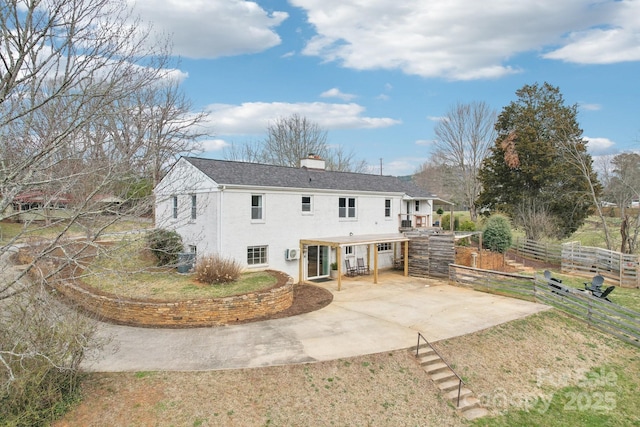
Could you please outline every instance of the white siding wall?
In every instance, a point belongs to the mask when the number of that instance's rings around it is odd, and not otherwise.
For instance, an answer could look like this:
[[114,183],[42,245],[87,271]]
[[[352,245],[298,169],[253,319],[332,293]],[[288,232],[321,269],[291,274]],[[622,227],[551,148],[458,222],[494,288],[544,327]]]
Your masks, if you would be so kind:
[[[219,205],[220,191],[210,193],[200,193],[178,194],[156,199],[156,227],[176,230],[182,236],[185,247],[196,246],[198,254],[213,253],[218,251],[220,229],[215,225],[219,223]],[[196,219],[191,220],[191,197],[195,194],[197,202]],[[173,218],[173,196],[178,197],[178,218]]]
[[[268,263],[253,268],[280,270],[298,278],[298,261],[286,261],[284,252],[289,248],[299,248],[300,239],[328,238],[338,236],[397,233],[399,225],[398,214],[405,211],[405,203],[401,194],[367,194],[346,192],[290,190],[286,189],[247,189],[219,186],[186,161],[181,160],[156,188],[156,226],[176,230],[182,235],[185,246],[196,246],[199,255],[218,253],[247,265],[247,247],[252,246],[268,246]],[[356,198],[356,218],[339,218],[339,197]],[[262,195],[263,220],[251,220],[251,195]],[[380,252],[379,267],[392,266],[393,252]],[[302,212],[302,196],[311,196],[312,212]],[[197,199],[197,216],[195,220],[191,220],[191,197],[194,193]],[[356,246],[352,258],[366,257],[367,247]],[[420,211],[431,216],[431,204],[425,200],[420,202]],[[391,216],[385,217],[385,199],[392,199]],[[178,196],[178,218],[173,218],[173,196]],[[331,253],[329,261],[335,260],[335,254]]]
[[[257,267],[281,270],[297,278],[298,270],[298,262],[285,260],[285,251],[289,248],[299,248],[299,240],[317,238],[353,235],[397,233],[401,199],[399,195],[360,195],[345,193],[339,193],[265,190],[267,191],[231,190],[227,189],[221,193],[221,201],[223,205],[221,239],[222,254],[246,264],[247,246],[268,246],[268,264]],[[356,197],[356,218],[338,218],[338,201],[339,197]],[[263,220],[251,220],[251,195],[261,195],[263,199]],[[302,212],[302,195],[312,197],[312,212]],[[381,266],[391,266],[392,254],[380,253]],[[385,217],[385,199],[392,199],[392,210],[390,218]],[[366,257],[366,247],[357,247],[354,256]],[[211,225],[209,218],[204,217],[200,219]],[[205,253],[200,248],[198,244],[198,253]]]

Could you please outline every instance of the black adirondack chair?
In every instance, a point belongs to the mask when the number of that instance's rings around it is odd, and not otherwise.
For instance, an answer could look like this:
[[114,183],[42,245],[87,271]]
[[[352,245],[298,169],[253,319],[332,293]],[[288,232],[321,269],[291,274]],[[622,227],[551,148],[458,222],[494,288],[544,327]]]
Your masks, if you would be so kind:
[[602,275],[598,274],[597,275],[593,277],[591,283],[584,283],[585,287],[585,290],[590,291],[593,293],[602,293],[602,286],[604,282],[604,278]]

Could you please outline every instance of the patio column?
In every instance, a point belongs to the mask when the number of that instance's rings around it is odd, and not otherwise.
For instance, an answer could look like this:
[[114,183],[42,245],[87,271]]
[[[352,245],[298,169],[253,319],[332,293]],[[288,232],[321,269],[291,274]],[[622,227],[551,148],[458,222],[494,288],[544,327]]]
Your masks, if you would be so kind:
[[377,284],[378,282],[378,245],[374,243],[373,245],[374,247],[374,284]]
[[303,282],[303,269],[304,261],[303,263],[304,253],[304,245],[301,241],[300,243],[300,247],[299,258],[298,265],[299,263],[299,280],[298,284],[302,284]]
[[404,276],[407,277],[408,275],[408,267],[409,247],[409,241],[405,241],[404,244],[404,258],[403,262],[404,272]]
[[336,256],[337,270],[338,277],[337,279],[338,281],[337,288],[339,292],[341,290],[342,270],[341,253],[341,249],[340,245],[335,247],[336,251]]

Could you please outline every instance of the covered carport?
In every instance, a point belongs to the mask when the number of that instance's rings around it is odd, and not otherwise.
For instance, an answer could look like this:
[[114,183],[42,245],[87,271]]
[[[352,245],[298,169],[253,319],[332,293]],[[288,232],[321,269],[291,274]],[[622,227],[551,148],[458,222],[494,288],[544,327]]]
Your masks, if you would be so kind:
[[[342,283],[343,269],[342,249],[348,246],[367,246],[367,261],[371,267],[371,252],[373,255],[373,280],[374,284],[378,284],[379,264],[378,244],[394,243],[394,258],[397,253],[397,244],[403,242],[408,242],[410,239],[403,234],[397,233],[395,234],[386,234],[364,235],[354,236],[354,235],[324,238],[300,239],[300,253],[303,254],[307,246],[326,246],[335,249],[336,254],[337,272],[338,273],[337,282],[338,291],[341,290]],[[405,243],[402,256],[404,276],[408,276],[408,243]],[[302,283],[304,279],[304,257],[299,257],[299,283]]]

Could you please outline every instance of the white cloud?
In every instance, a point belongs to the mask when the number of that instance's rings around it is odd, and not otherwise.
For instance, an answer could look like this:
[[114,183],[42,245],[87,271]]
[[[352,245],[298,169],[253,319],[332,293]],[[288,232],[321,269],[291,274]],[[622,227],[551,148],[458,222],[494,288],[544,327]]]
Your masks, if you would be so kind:
[[239,0],[135,0],[129,0],[135,11],[145,21],[151,22],[154,29],[170,36],[173,44],[173,53],[184,57],[195,58],[213,58],[224,56],[259,52],[280,44],[281,40],[275,30],[288,16],[287,12],[278,11],[268,12],[255,2]]
[[341,92],[338,88],[332,88],[320,94],[320,97],[327,98],[336,98],[340,99],[344,101],[349,101],[357,97],[355,95]]
[[548,53],[543,57],[584,64],[604,64],[640,60],[640,8],[640,1],[634,0],[624,0],[613,2],[607,2],[599,8],[600,12],[606,20],[601,21],[598,26],[572,32],[568,35],[566,45]]
[[587,147],[589,154],[603,154],[608,151],[608,149],[614,146],[616,144],[608,138],[604,138],[598,137],[594,138],[586,136],[582,137],[588,141]]
[[437,122],[446,121],[448,120],[447,117],[443,116],[427,116],[427,119],[430,121]]
[[249,102],[238,105],[224,104],[212,104],[207,107],[209,125],[217,135],[241,135],[264,134],[269,124],[280,117],[286,117],[296,114],[303,116],[327,130],[342,129],[367,129],[382,128],[400,124],[401,120],[383,117],[378,118],[364,116],[365,108],[355,103],[339,104],[316,102],[311,103],[255,102]]
[[602,107],[600,104],[588,103],[579,103],[580,110],[581,109],[587,111],[598,111],[602,109]]
[[[549,46],[560,47],[546,56],[550,58],[577,61],[583,61],[577,55],[571,56],[584,40],[584,45],[590,42],[589,36],[599,41],[602,47],[623,46],[624,52],[610,53],[611,59],[607,59],[603,48],[595,52],[601,59],[592,58],[592,62],[620,60],[635,57],[635,50],[640,48],[634,28],[639,25],[636,10],[639,2],[632,0],[604,0],[595,4],[581,0],[562,0],[515,1],[493,0],[478,1],[458,0],[416,0],[398,1],[382,0],[363,2],[336,0],[290,0],[290,3],[307,11],[309,23],[314,26],[317,34],[308,41],[302,53],[341,63],[345,67],[359,70],[398,69],[407,74],[456,80],[496,78],[520,72],[519,66],[508,64],[509,59],[521,53],[540,51]],[[589,29],[604,25],[615,25],[615,29],[607,29],[603,35]],[[627,14],[626,22],[622,23],[622,14]],[[609,43],[598,37],[612,38]]]
[[[401,176],[414,174],[418,167],[426,161],[426,158],[411,157],[409,158],[402,158],[394,159],[388,162],[383,160],[383,174],[386,175]],[[377,167],[373,168],[376,173],[379,173],[379,164]]]
[[205,152],[218,151],[222,150],[231,145],[223,139],[212,139],[210,140],[199,141],[200,148]]
[[416,145],[421,146],[429,146],[433,144],[434,144],[435,141],[433,140],[417,140],[415,143]]

